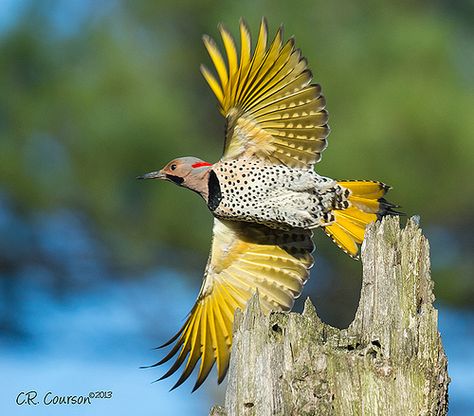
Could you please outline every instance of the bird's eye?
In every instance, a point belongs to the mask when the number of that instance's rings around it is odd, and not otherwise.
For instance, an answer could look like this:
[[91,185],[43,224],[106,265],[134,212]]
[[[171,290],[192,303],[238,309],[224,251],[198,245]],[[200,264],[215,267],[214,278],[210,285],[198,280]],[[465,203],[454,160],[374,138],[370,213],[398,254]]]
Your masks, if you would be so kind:
[[173,172],[176,168],[177,167],[176,164],[172,164],[170,167],[170,168]]

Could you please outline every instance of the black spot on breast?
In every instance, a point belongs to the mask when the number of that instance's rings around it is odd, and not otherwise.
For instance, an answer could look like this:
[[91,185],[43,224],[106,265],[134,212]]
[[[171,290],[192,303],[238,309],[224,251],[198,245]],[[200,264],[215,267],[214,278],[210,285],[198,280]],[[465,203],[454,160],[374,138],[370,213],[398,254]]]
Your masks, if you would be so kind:
[[222,199],[221,189],[219,181],[214,171],[210,170],[208,182],[208,206],[211,211],[214,211],[219,205]]

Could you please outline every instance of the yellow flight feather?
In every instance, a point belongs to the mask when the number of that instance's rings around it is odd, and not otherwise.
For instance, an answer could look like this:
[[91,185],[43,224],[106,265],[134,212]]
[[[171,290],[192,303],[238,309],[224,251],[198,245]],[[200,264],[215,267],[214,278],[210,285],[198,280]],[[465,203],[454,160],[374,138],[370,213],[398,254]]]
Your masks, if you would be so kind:
[[220,85],[218,81],[217,80],[204,65],[201,65],[200,69],[202,74],[217,98],[219,102],[222,102],[224,98],[224,94]]
[[[215,43],[211,38],[207,36],[203,36],[203,41],[211,59],[212,60],[217,72],[222,86],[224,87],[227,85],[228,79],[227,69],[223,58],[220,52]],[[222,89],[225,90],[225,88]]]
[[352,237],[342,226],[337,223],[324,227],[326,232],[333,240],[338,246],[353,257],[357,256],[358,251],[358,247],[355,240]]
[[229,79],[232,79],[237,71],[238,67],[237,63],[238,59],[236,47],[233,39],[229,32],[221,25],[219,25],[219,29],[224,45],[228,61],[229,75]]
[[240,31],[241,43],[240,69],[242,70],[246,68],[250,61],[251,47],[251,38],[250,33],[248,28],[242,19],[239,26]]
[[377,181],[337,181],[340,185],[351,190],[351,195],[356,196],[362,197],[370,199],[377,199],[383,197],[390,187]]
[[[257,72],[264,58],[267,44],[268,35],[268,31],[266,19],[262,19],[259,32],[255,50],[254,54],[251,60],[251,67],[248,69],[252,69],[254,74]],[[249,82],[248,86],[252,85]],[[252,73],[250,70],[248,74]]]
[[228,347],[226,343],[226,339],[228,336],[227,329],[218,304],[218,296],[209,298],[212,306],[212,311],[209,315],[212,344],[215,348],[215,356],[217,364],[218,381],[223,379],[227,368]]

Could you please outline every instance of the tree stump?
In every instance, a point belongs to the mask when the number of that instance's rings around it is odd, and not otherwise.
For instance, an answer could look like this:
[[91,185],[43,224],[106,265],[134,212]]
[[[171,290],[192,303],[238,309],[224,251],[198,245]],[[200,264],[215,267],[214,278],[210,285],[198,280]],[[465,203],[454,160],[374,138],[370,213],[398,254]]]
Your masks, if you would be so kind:
[[257,296],[252,297],[243,313],[237,310],[234,328],[234,340],[224,407],[215,406],[211,410],[211,416],[263,415],[319,415],[323,416],[374,415],[446,415],[448,401],[447,394],[449,379],[447,372],[447,360],[437,327],[437,311],[433,306],[433,283],[430,277],[429,245],[414,218],[410,219],[404,229],[400,229],[399,218],[393,217],[369,226],[362,250],[363,280],[360,301],[354,320],[347,329],[338,329],[321,322],[309,298],[302,314],[275,312],[267,316],[262,314]]

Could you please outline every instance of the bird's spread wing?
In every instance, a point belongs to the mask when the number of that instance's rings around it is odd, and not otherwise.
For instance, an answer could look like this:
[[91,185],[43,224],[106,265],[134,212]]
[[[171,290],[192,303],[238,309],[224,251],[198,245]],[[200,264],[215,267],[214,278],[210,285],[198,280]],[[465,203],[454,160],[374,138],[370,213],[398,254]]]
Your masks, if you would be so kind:
[[325,101],[319,85],[311,84],[312,75],[299,49],[295,48],[293,38],[283,44],[282,37],[282,28],[280,28],[271,44],[267,47],[267,25],[263,18],[255,49],[252,54],[251,36],[245,22],[240,21],[240,33],[241,41],[239,58],[234,40],[226,29],[219,27],[227,57],[226,62],[213,40],[205,35],[203,39],[217,73],[217,78],[204,66],[200,66],[202,73],[218,100],[221,112],[226,118],[226,135],[223,159],[231,159],[256,156],[267,160],[271,163],[282,164],[293,167],[308,168],[320,160],[322,151],[326,148],[329,129],[327,123],[328,115],[324,109]]
[[174,344],[168,355],[156,365],[166,362],[177,355],[173,364],[162,379],[171,375],[186,361],[183,373],[173,388],[177,387],[187,379],[200,358],[198,377],[193,391],[199,387],[208,375],[213,365],[217,361],[218,380],[219,384],[225,377],[229,363],[234,313],[237,308],[242,309],[258,288],[262,309],[267,313],[271,310],[289,310],[293,306],[294,300],[301,292],[313,262],[311,254],[313,247],[310,231],[298,229],[285,232],[268,228],[262,225],[243,224],[215,219],[214,223],[212,247],[205,273],[205,277],[197,301],[183,326],[175,336],[163,346]]

